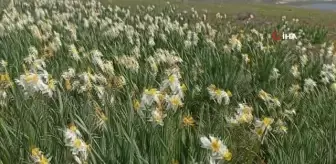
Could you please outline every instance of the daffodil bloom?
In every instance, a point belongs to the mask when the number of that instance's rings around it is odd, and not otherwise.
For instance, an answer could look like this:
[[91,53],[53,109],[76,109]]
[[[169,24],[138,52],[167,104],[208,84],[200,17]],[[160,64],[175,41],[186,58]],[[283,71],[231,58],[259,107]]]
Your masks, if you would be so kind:
[[42,155],[40,161],[40,163],[38,164],[49,164],[50,160],[49,162],[49,159],[48,159]]
[[40,156],[41,150],[40,152],[39,148],[33,148],[31,151],[32,156]]
[[250,58],[249,58],[248,54],[242,54],[243,62],[244,60],[245,64],[248,64],[250,62]]
[[229,121],[231,124],[235,124],[250,123],[253,121],[253,113],[252,115],[253,108],[245,104],[239,104],[239,107],[236,109],[237,113],[234,118],[229,119]]
[[178,108],[179,107],[183,106],[183,104],[180,97],[178,95],[174,95],[168,98],[168,104],[167,109],[173,109],[175,112]]
[[135,99],[134,101],[133,99],[133,107],[135,111],[139,111],[140,107],[140,105],[141,105],[139,101]]
[[231,92],[229,92],[229,94],[226,92],[218,88],[217,89],[215,85],[211,85],[207,88],[210,95],[210,98],[214,100],[219,104],[221,104],[223,99],[224,99],[224,104],[227,105],[229,104],[230,100],[230,96],[232,96]]
[[274,121],[274,119],[269,117],[265,117],[264,119],[263,117],[263,120],[256,119],[258,120],[256,120],[254,125],[255,127],[254,131],[260,139],[263,137],[263,136],[267,131],[272,129],[271,126],[271,125]]
[[8,63],[7,61],[3,60],[2,61],[1,59],[0,64],[3,68],[7,67]]
[[210,150],[215,154],[219,153],[222,147],[224,146],[221,140],[218,138],[211,136],[209,138],[205,137],[201,137],[200,139],[202,144],[202,147]]
[[48,80],[44,80],[44,79],[48,79],[49,75],[48,72],[44,71],[40,72],[42,73],[29,73],[22,75],[20,75],[19,79],[17,79],[15,80],[18,85],[22,86],[25,91],[30,94],[38,92],[42,92],[42,94],[46,94],[47,93],[51,98],[53,91],[52,85],[48,84]]
[[272,97],[272,95],[268,93],[263,90],[260,90],[258,94],[258,97],[264,101],[269,107],[280,107],[281,105],[281,104],[277,97]]
[[150,121],[158,125],[163,126],[164,124],[163,120],[166,116],[166,114],[162,113],[164,112],[158,109],[155,110],[153,110],[151,114],[152,114],[152,116],[149,121]]
[[226,145],[223,145],[220,150],[221,151],[212,158],[214,159],[226,161],[230,161],[232,158],[232,154],[229,150]]
[[71,56],[71,59],[72,57],[75,61],[79,61],[81,59],[79,55],[78,51],[75,45],[73,44],[69,46],[69,52]]
[[74,77],[76,74],[75,70],[73,68],[69,68],[68,71],[62,73],[62,79],[63,77],[66,81],[66,79],[70,79]]
[[68,91],[72,89],[71,83],[69,79],[67,79],[66,78],[65,82],[64,86],[65,84],[65,89]]
[[150,88],[152,89],[145,89],[145,90],[142,96],[141,101],[140,108],[145,108],[147,106],[151,106],[155,101],[158,104],[160,104],[160,98],[159,100],[160,93],[161,92],[154,88]]
[[274,121],[274,119],[273,118],[265,117],[263,120],[263,124],[267,127],[269,127]]
[[242,45],[240,41],[237,37],[237,35],[232,35],[232,36],[229,40],[229,42],[231,46],[232,50],[234,50],[241,51]]
[[173,74],[169,76],[168,79],[166,79],[162,82],[160,87],[160,91],[162,91],[168,88],[170,88],[170,91],[173,93],[171,94],[176,94],[180,96],[180,98],[183,98],[184,97],[182,85],[180,84],[179,77],[177,74]]
[[256,127],[254,130],[254,131],[257,135],[259,139],[261,139],[264,133],[264,129],[261,127]]
[[265,101],[269,99],[270,98],[270,94],[269,94],[263,90],[260,90],[258,95],[259,97],[260,98]]
[[232,157],[232,153],[227,149],[222,153],[223,155],[223,160],[230,161],[231,161]]
[[68,127],[64,133],[65,138],[66,142],[67,143],[72,141],[76,139],[78,136],[81,137],[81,133],[80,132],[75,125],[70,125],[69,128]]
[[31,149],[31,158],[35,164],[48,164],[50,163],[50,159],[48,159],[48,158],[44,156],[43,152],[39,150],[41,149],[35,147]]
[[76,138],[70,145],[67,145],[71,147],[71,151],[74,156],[76,161],[80,163],[85,162],[83,161],[87,161],[88,155],[89,146],[81,139],[80,138]]
[[97,107],[95,111],[96,111],[96,123],[98,128],[102,129],[106,127],[106,122],[108,119],[108,118],[102,110],[98,107]]
[[0,74],[0,87],[4,88],[8,88],[9,87],[12,85],[9,74],[7,73],[3,74]]
[[287,131],[288,129],[283,121],[279,119],[276,123],[277,129],[276,127],[276,132],[283,133],[287,133]]
[[75,125],[72,124],[66,129],[65,134],[65,144],[66,146],[72,148],[70,149],[73,156],[77,163],[82,163],[86,161],[87,161],[89,148],[89,144],[88,146],[81,138],[82,136],[81,134]]
[[195,125],[195,121],[192,116],[188,115],[188,116],[183,117],[183,125],[186,126],[194,126]]

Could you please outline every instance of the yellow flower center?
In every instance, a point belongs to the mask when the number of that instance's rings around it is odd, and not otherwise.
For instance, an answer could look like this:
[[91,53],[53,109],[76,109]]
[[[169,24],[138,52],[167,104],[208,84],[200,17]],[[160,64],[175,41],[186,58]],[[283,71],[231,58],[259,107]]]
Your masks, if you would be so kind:
[[83,142],[79,139],[75,139],[74,142],[74,147],[78,149],[79,148],[81,147],[82,143]]
[[249,122],[248,119],[249,121],[248,117],[249,118],[248,114],[243,113],[245,114],[241,115],[240,119],[239,117],[239,122],[241,123],[245,122]]
[[195,122],[192,116],[185,116],[183,119],[183,124],[186,126],[194,126]]
[[0,74],[0,82],[9,82],[10,80],[10,78],[8,73],[4,74]]
[[262,136],[264,132],[262,128],[258,128],[256,129],[256,133],[260,138]]
[[49,160],[43,156],[42,156],[39,164],[49,164]]
[[220,148],[221,144],[220,146],[220,143],[218,139],[214,139],[211,143],[211,148],[213,152],[219,152]]
[[73,125],[72,125],[68,128],[72,131],[75,132],[77,129],[77,127]]
[[223,159],[227,160],[225,161],[230,161],[232,158],[232,153],[228,150],[224,152],[223,155]]
[[25,80],[29,83],[31,82],[35,84],[39,83],[38,82],[38,75],[37,74],[34,74],[26,76]]
[[219,96],[223,93],[222,92],[220,89],[216,89],[215,92],[216,95]]
[[264,100],[265,99],[268,97],[268,93],[266,93],[266,92],[262,90],[262,91],[259,92],[259,97]]
[[71,84],[69,79],[66,79],[65,82],[65,86],[66,90],[69,90],[67,91],[71,90]]
[[267,117],[266,116],[263,120],[264,125],[269,126],[271,123],[272,125],[273,119],[268,117]]
[[170,101],[173,106],[179,106],[181,103],[178,97],[176,96],[174,97],[172,97]]
[[136,111],[138,111],[140,108],[140,102],[138,100],[134,100],[133,102],[133,106]]
[[287,131],[287,127],[283,126],[280,126],[280,129],[285,132]]
[[51,77],[48,81],[48,87],[53,90],[55,89],[55,82]]
[[159,95],[158,93],[159,100],[162,101],[165,99],[165,93],[160,93]]
[[31,152],[32,154],[32,156],[38,156],[40,151],[39,148],[33,148]]
[[243,113],[246,114],[250,113],[252,110],[252,108],[247,106],[244,106],[243,109]]
[[158,111],[157,114],[154,115],[154,120],[157,122],[161,122],[162,120],[162,115],[160,111]]
[[157,89],[153,88],[154,89],[150,89],[148,92],[149,95],[155,95],[157,93]]
[[226,93],[227,93],[229,97],[232,97],[232,92],[228,90]]
[[171,75],[171,77],[170,75],[168,79],[170,83],[174,83],[176,80],[175,76]]

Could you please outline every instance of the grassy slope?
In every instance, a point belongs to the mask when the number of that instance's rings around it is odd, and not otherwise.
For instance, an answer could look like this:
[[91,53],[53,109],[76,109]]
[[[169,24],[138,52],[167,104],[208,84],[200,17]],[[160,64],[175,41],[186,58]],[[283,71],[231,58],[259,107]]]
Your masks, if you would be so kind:
[[[194,2],[182,3],[181,0],[171,0],[171,2],[177,6],[181,9],[188,9],[192,6],[196,9],[208,9],[208,13],[215,13],[219,12],[221,13],[225,13],[230,16],[234,16],[239,13],[244,12],[254,12],[257,16],[258,20],[263,21],[268,21],[268,22],[281,19],[281,16],[285,15],[289,18],[299,18],[300,20],[308,25],[321,25],[325,26],[330,30],[329,35],[332,39],[336,38],[336,12],[322,11],[318,10],[297,8],[287,6],[279,5],[262,4],[248,3],[238,3],[212,4],[200,2]],[[105,4],[114,4],[124,6],[134,6],[138,4],[146,5],[150,4],[159,5],[167,2],[164,0],[100,0]]]
[[[332,152],[335,152],[335,146],[333,146],[336,141],[334,135],[336,115],[334,108],[332,104],[333,100],[329,98],[333,96],[326,94],[315,100],[311,100],[313,103],[309,105],[298,101],[301,111],[296,118],[296,124],[294,129],[289,134],[283,138],[279,139],[277,143],[264,148],[269,150],[269,157],[268,162],[276,164],[319,163],[334,163],[335,157]],[[277,6],[249,4],[232,4],[219,5],[196,3],[189,3],[188,5],[177,2],[175,2],[179,7],[184,8],[190,5],[198,9],[206,8],[211,10],[208,12],[219,12],[234,15],[243,11],[250,11],[254,12],[263,19],[269,21],[276,19],[280,19],[281,15],[285,15],[289,18],[296,17],[310,25],[322,25],[327,26],[331,33],[330,37],[335,38],[336,24],[332,24],[336,21],[335,13],[302,9],[296,9],[284,6]],[[141,2],[133,0],[114,0],[109,3],[126,6],[136,4],[161,4],[165,2],[159,1],[142,0]],[[324,121],[329,119],[329,122]]]
[[[247,4],[232,3],[218,4],[209,4],[201,2],[195,2],[181,3],[181,0],[171,0],[170,2],[174,3],[177,6],[182,9],[186,9],[192,6],[198,9],[207,9],[211,13],[216,13],[218,12],[225,13],[232,16],[238,13],[247,11],[255,13],[259,18],[265,21],[271,21],[276,19],[280,19],[281,16],[285,15],[290,18],[300,18],[304,22],[311,25],[323,25],[327,27],[330,31],[330,35],[332,38],[336,38],[336,12],[323,11],[308,9],[304,9],[285,6],[278,5],[278,6],[266,4],[255,4],[251,3]],[[164,0],[100,0],[104,4],[115,4],[123,6],[134,6],[138,4],[146,5],[151,4],[159,5],[167,2]],[[0,3],[0,11],[5,7],[9,0],[0,0],[4,3]]]
[[[333,101],[327,93],[325,97],[320,97],[320,100],[312,100],[311,106],[315,103],[323,102],[323,104],[312,107],[304,104],[303,107],[306,113],[311,113],[309,118],[307,115],[299,115],[298,121],[303,123],[297,125],[297,133],[293,133],[280,141],[276,146],[268,148],[273,149],[279,145],[282,149],[273,150],[270,163],[287,163],[283,161],[292,161],[292,163],[315,163],[319,158],[324,160],[319,163],[333,163],[335,157],[332,153],[335,146],[333,146],[336,141],[332,134],[334,131],[336,123],[331,123],[336,120],[334,107]],[[325,25],[329,25],[335,18],[326,12],[311,12],[307,15],[307,10],[301,9],[289,11],[287,7],[277,6],[277,7],[265,5],[239,5],[239,9],[237,9],[237,4],[226,4],[225,6],[205,5],[201,5],[198,3],[193,3],[191,4],[197,8],[211,8],[210,12],[220,12],[230,14],[234,14],[243,11],[254,11],[262,17],[272,19],[280,17],[282,15],[286,15],[289,17],[298,17],[308,21],[311,24],[316,24],[322,21]],[[147,0],[143,1],[118,0],[111,3],[115,4],[128,5],[139,4],[154,3]],[[156,2],[156,4],[165,3],[162,1]],[[316,156],[306,157],[312,154],[316,154]],[[318,155],[319,154],[324,154],[323,157]],[[186,7],[186,5],[180,5],[182,7]],[[321,112],[315,112],[317,111],[323,111]],[[329,122],[324,120],[330,120]],[[312,145],[309,147],[306,145]],[[287,12],[280,12],[285,11]],[[299,134],[301,135],[294,135]]]

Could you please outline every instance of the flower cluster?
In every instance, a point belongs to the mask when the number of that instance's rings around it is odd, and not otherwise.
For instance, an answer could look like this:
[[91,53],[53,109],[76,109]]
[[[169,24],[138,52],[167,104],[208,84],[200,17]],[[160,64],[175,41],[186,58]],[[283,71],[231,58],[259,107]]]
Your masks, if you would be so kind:
[[75,161],[79,164],[81,164],[85,162],[87,162],[88,158],[89,149],[89,145],[88,145],[82,140],[82,136],[80,132],[75,125],[72,124],[65,130],[64,135],[64,141],[66,146],[69,147],[70,147],[70,149]]
[[51,159],[51,158],[46,157],[43,153],[39,148],[33,147],[31,150],[31,159],[32,159],[34,164],[49,164]]
[[265,90],[260,90],[258,94],[258,97],[264,101],[268,107],[280,107],[281,105],[280,100],[279,102],[278,98],[274,97],[270,94],[264,91]]
[[227,147],[219,138],[211,136],[209,136],[209,138],[204,136],[200,138],[202,145],[202,147],[206,149],[211,150],[212,154],[211,155],[210,161],[214,161],[218,160],[225,161],[230,161],[232,158],[232,154]]
[[229,91],[225,91],[221,89],[216,87],[216,86],[212,84],[208,87],[207,88],[209,95],[210,93],[210,97],[213,101],[214,100],[219,104],[221,104],[224,98],[224,104],[227,105],[230,103],[230,98],[232,95],[233,94]]
[[56,82],[52,77],[45,69],[46,65],[44,59],[42,58],[38,58],[38,52],[35,47],[30,47],[29,50],[29,56],[24,59],[26,63],[29,67],[27,69],[25,64],[24,67],[25,73],[21,75],[18,79],[15,79],[15,82],[19,85],[24,89],[26,95],[31,95],[35,93],[39,93],[46,94],[50,97],[52,97],[54,92],[56,88]]
[[232,124],[239,124],[246,123],[250,124],[253,120],[253,113],[252,115],[253,108],[245,104],[239,104],[239,106],[236,110],[237,113],[236,114],[234,118],[230,118],[229,121]]

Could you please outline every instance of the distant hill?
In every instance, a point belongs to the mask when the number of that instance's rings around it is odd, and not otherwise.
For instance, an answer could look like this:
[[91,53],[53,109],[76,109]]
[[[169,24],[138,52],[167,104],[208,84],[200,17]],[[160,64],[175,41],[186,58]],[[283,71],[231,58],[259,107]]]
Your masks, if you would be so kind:
[[280,2],[284,3],[299,2],[336,2],[336,0],[181,0],[184,1],[195,1],[212,2],[253,2],[270,3],[282,3]]

